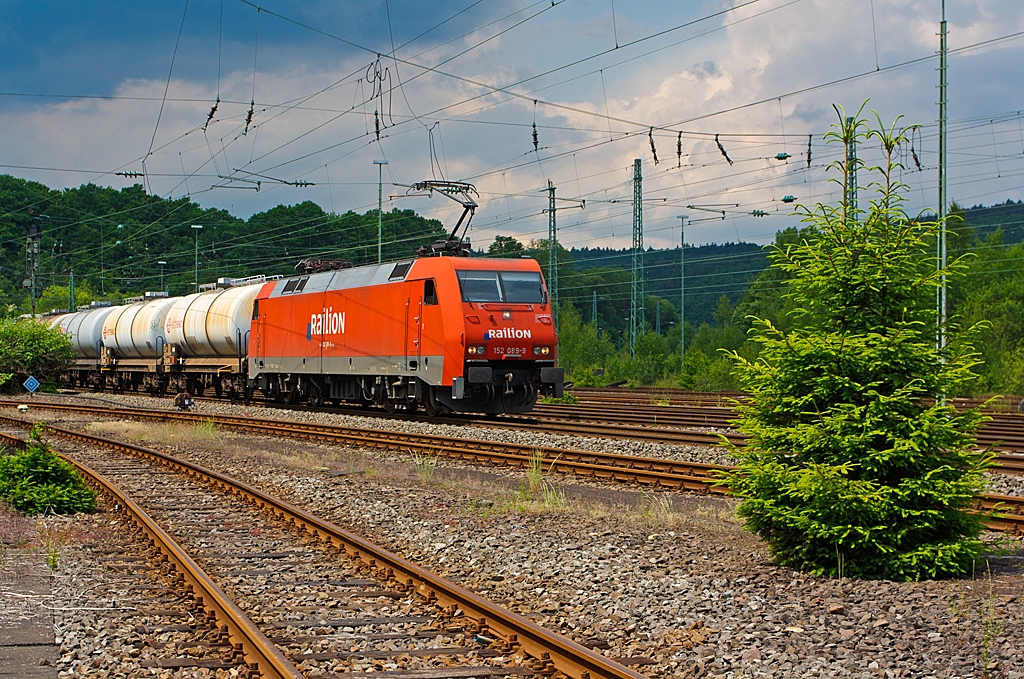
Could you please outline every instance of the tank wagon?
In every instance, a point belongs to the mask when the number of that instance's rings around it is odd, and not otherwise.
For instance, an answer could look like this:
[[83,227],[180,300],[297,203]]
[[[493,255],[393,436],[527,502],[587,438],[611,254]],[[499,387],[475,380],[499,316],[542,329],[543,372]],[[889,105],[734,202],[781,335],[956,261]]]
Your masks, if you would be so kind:
[[387,410],[425,408],[430,415],[448,412],[512,413],[530,411],[539,395],[561,396],[564,376],[557,364],[558,345],[546,288],[538,265],[533,259],[495,260],[460,257],[422,257],[408,261],[312,273],[286,278],[222,279],[215,288],[177,299],[151,294],[121,306],[91,308],[51,318],[52,323],[71,335],[78,359],[67,375],[68,383],[103,390],[189,391],[200,396],[207,389],[248,400],[255,394],[284,403],[307,402],[315,406],[327,401],[382,405]]

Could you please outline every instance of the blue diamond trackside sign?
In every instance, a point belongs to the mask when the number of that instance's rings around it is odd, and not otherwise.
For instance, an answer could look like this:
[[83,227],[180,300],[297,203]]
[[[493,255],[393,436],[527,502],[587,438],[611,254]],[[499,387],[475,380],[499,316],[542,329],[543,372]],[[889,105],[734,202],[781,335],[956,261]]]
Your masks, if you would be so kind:
[[33,376],[30,376],[22,385],[31,393],[33,393],[41,386],[39,381]]

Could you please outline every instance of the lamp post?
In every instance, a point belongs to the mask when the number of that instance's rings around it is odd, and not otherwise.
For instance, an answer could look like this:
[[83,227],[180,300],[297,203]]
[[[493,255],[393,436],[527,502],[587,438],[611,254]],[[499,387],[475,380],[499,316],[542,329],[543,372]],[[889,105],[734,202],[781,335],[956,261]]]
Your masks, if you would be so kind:
[[378,161],[374,159],[373,164],[378,166],[379,173],[378,196],[378,264],[382,263],[382,172],[383,166],[388,164],[387,160]]
[[194,284],[197,293],[198,291],[198,244],[199,232],[204,227],[201,225],[191,225],[191,227],[195,232],[195,273]]
[[685,289],[684,261],[685,239],[685,221],[689,215],[679,215],[677,216],[681,221],[681,241],[680,262],[680,290],[681,294],[680,303],[680,320],[681,342],[681,360],[685,358],[685,305],[684,301]]
[[161,267],[160,290],[166,292],[164,285],[164,268],[167,262],[162,260],[157,262]]

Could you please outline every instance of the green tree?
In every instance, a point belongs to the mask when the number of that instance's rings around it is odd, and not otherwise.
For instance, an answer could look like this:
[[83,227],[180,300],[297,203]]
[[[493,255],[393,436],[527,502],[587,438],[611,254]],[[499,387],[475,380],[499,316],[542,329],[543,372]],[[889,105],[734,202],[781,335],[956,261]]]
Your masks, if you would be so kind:
[[504,236],[498,235],[489,246],[487,252],[488,256],[501,257],[518,257],[525,253],[525,249],[522,243],[515,238],[510,236]]
[[[755,320],[753,336],[762,349],[755,361],[733,354],[741,384],[750,394],[750,401],[739,405],[738,428],[750,437],[745,448],[732,450],[739,462],[737,471],[724,477],[734,494],[744,499],[738,510],[748,529],[762,535],[779,564],[823,575],[906,580],[954,575],[969,570],[979,550],[980,519],[967,510],[983,484],[982,472],[991,458],[974,452],[974,433],[984,417],[976,408],[959,412],[941,396],[957,392],[976,378],[971,369],[979,362],[966,333],[952,336],[945,350],[936,348],[935,294],[939,281],[932,254],[937,225],[906,218],[894,155],[905,134],[895,127],[871,129],[859,118],[847,124],[839,107],[840,123],[827,136],[836,143],[879,141],[885,157],[883,166],[859,169],[874,176],[874,198],[866,211],[845,202],[804,211],[804,221],[812,225],[818,237],[772,252],[773,265],[788,274],[792,329],[783,334],[769,320]],[[957,258],[944,273],[957,279],[967,267]],[[844,197],[848,170],[843,159],[831,167],[842,172]]]
[[74,351],[68,338],[57,329],[49,327],[47,323],[25,319],[8,319],[0,319],[0,388],[18,388],[22,381],[31,375],[44,382],[63,370],[74,358]]
[[580,312],[570,303],[562,303],[559,309],[559,365],[565,369],[567,379],[579,385],[591,385],[599,383],[594,378],[594,369],[605,369],[608,359],[616,353],[616,349],[606,333],[599,331],[594,323],[583,323]]

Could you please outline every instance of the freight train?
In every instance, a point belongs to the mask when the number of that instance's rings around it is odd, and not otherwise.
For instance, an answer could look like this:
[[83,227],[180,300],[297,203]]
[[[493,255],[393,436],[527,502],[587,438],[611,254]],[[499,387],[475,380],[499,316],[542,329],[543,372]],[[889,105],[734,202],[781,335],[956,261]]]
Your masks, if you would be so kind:
[[564,375],[557,365],[558,341],[546,287],[537,262],[531,259],[481,259],[445,256],[271,278],[223,279],[183,298],[152,292],[119,306],[94,306],[48,318],[50,323],[70,336],[78,359],[64,377],[69,386],[162,394],[172,391],[202,395],[206,389],[248,402],[255,395],[282,403],[341,403],[378,404],[388,411],[424,409],[433,416],[451,411],[493,414],[530,411],[539,395],[562,396]]

